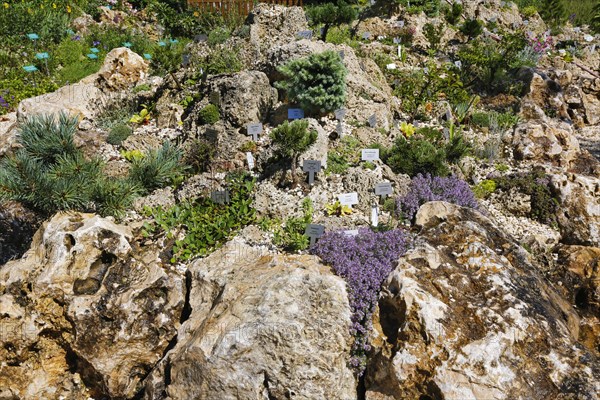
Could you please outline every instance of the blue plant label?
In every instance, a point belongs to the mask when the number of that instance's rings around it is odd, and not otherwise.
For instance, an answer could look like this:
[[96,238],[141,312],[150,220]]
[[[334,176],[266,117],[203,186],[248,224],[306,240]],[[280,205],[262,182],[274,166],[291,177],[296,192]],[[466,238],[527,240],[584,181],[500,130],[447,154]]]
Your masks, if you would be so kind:
[[363,149],[361,153],[361,157],[362,161],[375,161],[379,160],[379,149]]
[[304,160],[302,170],[303,168],[303,172],[311,172],[316,173],[320,172],[322,166],[321,165],[321,161],[319,160]]
[[91,59],[98,59],[98,56],[96,54],[92,53],[88,54],[87,53],[87,57]]
[[163,41],[159,41],[158,44],[161,48],[162,47],[166,46],[166,43]]
[[125,47],[130,48],[132,45],[132,43],[128,42],[124,42],[123,45]]
[[34,72],[38,70],[39,69],[35,66],[33,65],[29,65],[27,66],[23,66],[23,69],[27,72]]
[[31,40],[38,40],[39,38],[39,36],[35,33],[31,33],[27,34],[27,37]]
[[338,199],[341,205],[345,205],[350,206],[357,204],[358,204],[358,194],[355,192],[351,192],[353,193],[349,193],[338,195]]
[[40,53],[36,53],[36,58],[39,59],[47,59],[49,58],[49,54],[46,52],[42,52]]
[[257,141],[258,137],[258,135],[262,133],[263,131],[263,127],[262,123],[250,123],[252,124],[247,124],[246,129],[247,127],[247,134],[252,136],[254,141]]
[[343,120],[345,116],[347,111],[345,108],[341,108],[334,111],[335,118],[339,121],[341,121]]
[[303,119],[304,117],[304,110],[297,108],[290,108],[292,109],[288,109],[288,119],[292,120],[299,119]]
[[170,39],[170,43],[173,44],[175,44],[179,42],[177,39]]
[[310,30],[305,30],[303,31],[299,31],[296,35],[298,38],[303,39],[311,39],[313,36],[313,32]]
[[97,48],[93,47],[94,48],[90,48],[90,52],[93,53],[98,53],[101,51]]
[[226,189],[222,191],[215,191],[211,192],[210,197],[211,195],[211,199],[214,203],[221,204],[225,204],[230,202],[230,198],[229,193]]
[[392,194],[393,192],[392,184],[389,182],[381,182],[383,183],[378,183],[375,187],[375,194],[378,196],[387,196]]
[[67,29],[66,32],[68,35],[73,35],[76,33],[71,29]]
[[323,236],[325,229],[326,228],[322,225],[316,224],[309,224],[306,226],[305,233],[306,235],[311,238],[319,238]]
[[373,114],[373,115],[369,117],[368,122],[371,128],[375,128],[377,125],[377,118],[375,114]]
[[148,53],[144,53],[143,55],[145,59],[150,60],[152,59],[152,55]]

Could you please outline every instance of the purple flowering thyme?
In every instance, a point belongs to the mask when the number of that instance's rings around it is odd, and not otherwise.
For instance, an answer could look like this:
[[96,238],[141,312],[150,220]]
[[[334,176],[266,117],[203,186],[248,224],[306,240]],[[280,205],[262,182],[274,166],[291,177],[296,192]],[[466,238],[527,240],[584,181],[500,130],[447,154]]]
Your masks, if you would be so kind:
[[374,232],[369,229],[364,228],[359,230],[359,234],[355,236],[348,236],[343,231],[327,232],[311,250],[322,259],[324,263],[331,265],[336,274],[345,279],[347,283],[349,302],[352,313],[352,320],[351,333],[355,338],[352,350],[351,366],[355,369],[358,375],[362,375],[366,365],[366,354],[370,349],[368,342],[368,335],[372,327],[372,314],[377,303],[381,285],[393,269],[399,257],[405,253],[410,244],[411,239],[408,233],[402,230],[392,230],[384,232]]
[[409,220],[413,219],[420,206],[429,201],[444,201],[456,204],[465,207],[477,208],[477,202],[471,189],[467,183],[460,179],[453,176],[449,177],[433,177],[429,174],[425,175],[418,174],[412,179],[408,193],[404,196],[397,199],[397,209]]

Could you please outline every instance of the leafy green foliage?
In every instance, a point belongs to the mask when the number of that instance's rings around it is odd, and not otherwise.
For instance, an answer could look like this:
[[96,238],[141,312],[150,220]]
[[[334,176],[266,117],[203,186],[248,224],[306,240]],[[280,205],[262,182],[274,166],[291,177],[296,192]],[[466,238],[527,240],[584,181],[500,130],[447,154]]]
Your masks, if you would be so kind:
[[595,34],[600,33],[600,2],[598,2],[593,8],[591,14],[590,27],[594,32]]
[[530,201],[531,211],[529,217],[545,224],[554,225],[557,223],[556,216],[560,208],[560,203],[558,199],[553,196],[549,183],[549,179],[542,169],[535,169],[525,174],[515,174],[511,176],[502,177],[494,179],[498,190],[502,191],[509,192],[513,189],[530,196]]
[[542,8],[539,10],[541,16],[544,20],[546,22],[555,28],[560,26],[566,19],[567,15],[566,9],[563,0],[543,0]]
[[359,141],[354,136],[344,136],[334,148],[329,150],[328,153],[327,167],[325,171],[326,175],[333,174],[344,174],[351,165],[355,165],[360,161],[359,152],[361,145]]
[[323,113],[330,112],[343,106],[346,98],[346,80],[347,71],[339,54],[333,51],[327,51],[320,53],[314,53],[307,57],[293,60],[278,68],[286,80],[275,83],[277,87],[286,91],[291,100],[298,103],[305,111],[312,113]]
[[439,15],[440,5],[440,0],[396,0],[400,5],[406,9],[408,13],[413,14],[417,14],[422,11],[429,17],[433,17]]
[[220,46],[219,46],[204,59],[200,61],[199,66],[206,74],[211,75],[226,73],[232,73],[239,72],[243,67],[243,65],[236,50]]
[[496,189],[496,181],[487,179],[482,181],[473,187],[473,192],[476,197],[480,199],[484,199],[490,196]]
[[443,25],[441,24],[435,25],[431,23],[424,24],[423,32],[430,45],[430,49],[434,51],[438,51],[441,40],[443,31]]
[[92,200],[97,204],[96,211],[103,216],[111,215],[121,219],[124,215],[126,210],[131,207],[135,198],[139,196],[141,191],[139,187],[130,178],[116,178],[100,177],[96,182],[92,194]]
[[[295,177],[296,167],[300,154],[308,149],[317,139],[317,132],[313,130],[308,130],[308,120],[295,120],[291,122],[286,121],[270,132],[270,137],[275,147],[275,154],[292,164],[291,167],[292,178],[295,183]],[[284,170],[281,181],[282,184],[286,175]]]
[[168,237],[173,238],[177,230],[183,230],[185,234],[184,238],[175,241],[171,262],[185,261],[197,256],[206,256],[220,246],[242,228],[255,220],[255,211],[251,206],[252,199],[251,195],[256,181],[246,174],[233,173],[226,178],[227,188],[230,194],[230,202],[226,204],[217,204],[206,198],[200,198],[193,202],[182,203],[165,210],[158,208],[146,210],[147,214],[152,217],[153,221],[145,223],[144,231],[147,235],[166,231]]
[[333,26],[339,26],[343,24],[349,24],[357,18],[357,10],[351,5],[342,0],[338,0],[337,3],[330,2],[308,7],[306,9],[306,14],[313,25],[323,25],[321,39],[325,42],[329,29]]
[[303,217],[291,217],[287,219],[282,227],[281,226],[275,227],[273,243],[287,251],[291,251],[294,252],[307,249],[309,245],[309,239],[305,234],[306,226],[312,222],[312,216],[314,212],[313,204],[311,199],[307,197],[302,202]]
[[447,22],[451,25],[456,25],[459,20],[461,16],[463,11],[463,7],[461,3],[457,2],[453,2],[451,6],[445,9],[444,13],[444,17]]
[[197,139],[192,141],[186,151],[184,158],[184,164],[190,167],[194,173],[199,173],[208,171],[213,160],[216,154],[216,149],[213,144],[204,139]]
[[214,29],[210,31],[208,35],[207,44],[212,47],[216,45],[225,43],[229,38],[231,34],[229,30],[225,27],[221,26]]
[[334,215],[337,216],[343,216],[352,214],[352,210],[353,211],[351,207],[346,205],[342,205],[338,199],[334,203],[328,204],[325,205],[325,210],[327,215],[330,216]]
[[446,176],[449,172],[445,162],[446,156],[445,149],[436,146],[427,140],[414,136],[408,140],[403,137],[399,137],[392,148],[383,154],[382,160],[396,173],[403,173],[412,177],[420,173],[424,175],[428,173],[435,176]]
[[483,24],[480,20],[474,19],[469,19],[464,22],[460,27],[460,31],[470,39],[473,39],[479,36],[483,31]]
[[133,159],[129,174],[133,182],[142,188],[143,192],[149,192],[155,189],[167,186],[181,180],[186,168],[180,161],[182,157],[182,153],[180,149],[172,145],[167,141],[161,148],[156,150],[150,150],[142,159]]
[[198,114],[198,120],[200,124],[213,124],[220,120],[220,114],[219,110],[217,106],[213,104],[209,104],[202,108]]
[[107,143],[114,145],[121,145],[121,143],[131,135],[132,131],[131,127],[126,124],[119,124],[112,127],[110,131],[107,138]]

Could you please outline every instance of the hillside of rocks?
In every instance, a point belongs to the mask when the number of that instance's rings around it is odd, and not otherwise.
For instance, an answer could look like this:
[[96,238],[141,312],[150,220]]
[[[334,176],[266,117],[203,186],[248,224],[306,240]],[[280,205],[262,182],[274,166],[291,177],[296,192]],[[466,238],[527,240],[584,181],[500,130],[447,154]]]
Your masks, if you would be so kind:
[[[332,25],[333,33],[353,28],[351,39],[323,41],[306,8],[259,3],[231,34],[216,45],[204,35],[180,43],[184,61],[161,73],[154,66],[160,52],[139,54],[127,45],[106,50],[96,72],[58,89],[21,100],[0,119],[0,400],[67,399],[226,399],[452,400],[467,399],[600,399],[600,37],[589,27],[565,23],[556,31],[536,12],[526,16],[515,3],[465,0],[454,24],[441,12],[432,17],[426,10],[366,6],[348,27]],[[301,105],[283,85],[286,64],[318,54],[333,54],[344,69],[344,103],[335,110],[303,110],[304,131],[313,133],[309,144],[289,157],[275,135]],[[37,154],[31,167],[26,161],[28,125],[47,117],[44,133],[71,117],[73,139],[63,139],[55,148],[70,148],[77,160],[96,160],[99,170],[51,168],[47,179],[78,178],[73,194],[56,183],[41,187],[28,168],[62,160]],[[103,6],[100,16],[83,15],[70,24],[78,37],[129,18],[127,12]],[[135,15],[135,28],[156,42],[163,27],[145,13]],[[536,59],[513,68],[502,64],[512,53],[512,40],[537,54],[514,52],[514,60]],[[87,193],[87,181],[95,180],[89,199],[74,206],[61,206]],[[321,162],[312,182],[303,168],[305,161]],[[468,21],[483,21],[478,34],[461,27]],[[374,188],[385,182],[393,191],[382,198]],[[129,134],[115,142],[115,125],[123,125]],[[379,151],[374,159],[360,159],[364,149]],[[500,59],[485,59],[491,48],[499,48]],[[163,182],[142,186],[164,173]],[[155,157],[154,170],[143,163]],[[443,161],[432,159],[444,148]],[[327,82],[326,72],[314,74]],[[261,123],[256,140],[251,133]]]

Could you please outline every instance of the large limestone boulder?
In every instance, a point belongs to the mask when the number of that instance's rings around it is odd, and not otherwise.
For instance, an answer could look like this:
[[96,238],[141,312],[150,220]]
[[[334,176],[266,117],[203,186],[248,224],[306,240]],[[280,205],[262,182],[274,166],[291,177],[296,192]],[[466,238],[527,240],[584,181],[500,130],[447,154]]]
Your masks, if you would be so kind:
[[59,214],[43,225],[34,238],[31,249],[22,259],[7,263],[0,271],[0,319],[3,325],[10,328],[8,334],[0,337],[0,359],[11,363],[0,368],[0,386],[14,398],[25,399],[60,398],[86,399],[89,395],[98,398],[132,398],[141,388],[140,383],[161,357],[176,333],[185,302],[185,278],[170,266],[163,263],[156,248],[137,248],[129,229],[97,216],[75,214]]
[[422,206],[417,215],[417,224],[420,229],[420,242],[400,258],[396,268],[385,281],[375,322],[376,332],[374,339],[376,349],[367,368],[366,384],[366,400],[380,400],[430,398],[440,399],[597,398],[600,387],[600,358],[597,352],[590,351],[579,342],[580,317],[570,303],[559,296],[540,274],[527,253],[477,211],[442,202],[431,202]]
[[505,140],[512,146],[515,159],[520,160],[525,160],[538,163],[550,163],[562,167],[569,168],[574,161],[580,156],[580,148],[579,143],[573,132],[572,127],[566,123],[547,120],[545,121],[530,121],[524,122],[516,126],[513,134],[505,137]]
[[103,65],[97,74],[97,86],[103,89],[112,91],[125,89],[133,86],[138,82],[143,80],[147,77],[148,67],[148,63],[138,54],[125,47],[113,48],[106,56]]
[[[278,94],[276,89],[270,85],[269,80],[263,72],[257,71],[244,71],[234,74],[212,76],[206,83],[209,95],[218,100],[221,118],[236,128],[241,128],[250,123],[266,121],[268,117],[278,100]],[[200,110],[196,109],[191,113],[192,117]],[[206,104],[200,103],[198,106],[203,106]]]
[[351,340],[348,330],[350,323],[350,313],[344,282],[333,274],[312,256],[293,256],[271,255],[235,240],[207,258],[196,261],[189,266],[191,284],[189,318],[179,329],[177,343],[149,378],[146,394],[146,399],[219,399],[226,400],[249,399],[356,399],[356,382],[347,364]]
[[600,246],[600,192],[599,181],[596,176],[586,176],[574,174],[555,174],[551,176],[551,185],[554,192],[558,195],[561,205],[557,218],[562,237],[562,242],[568,244],[572,244]]

